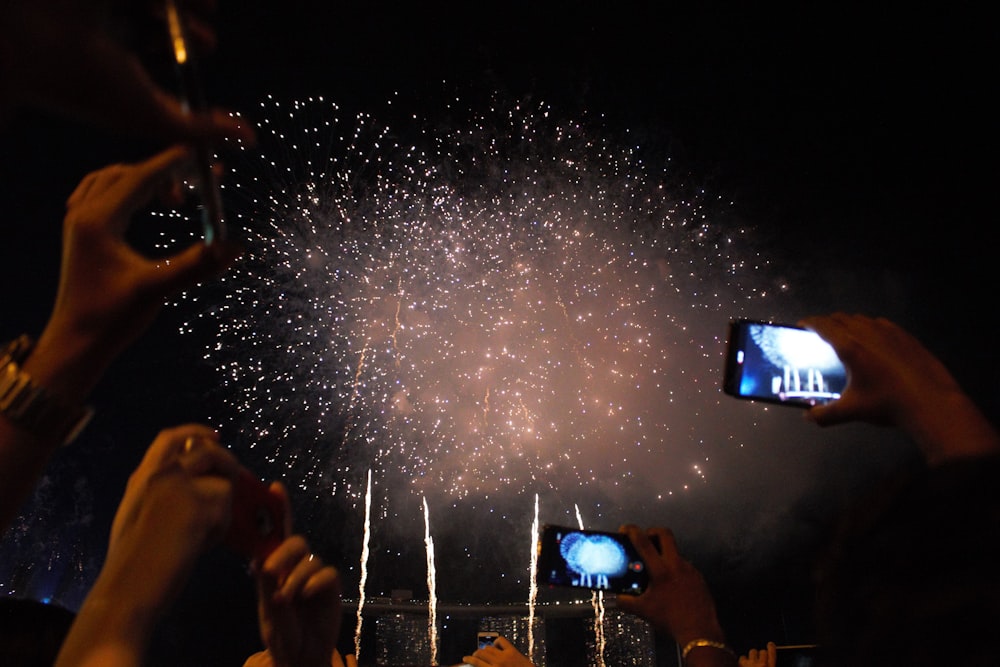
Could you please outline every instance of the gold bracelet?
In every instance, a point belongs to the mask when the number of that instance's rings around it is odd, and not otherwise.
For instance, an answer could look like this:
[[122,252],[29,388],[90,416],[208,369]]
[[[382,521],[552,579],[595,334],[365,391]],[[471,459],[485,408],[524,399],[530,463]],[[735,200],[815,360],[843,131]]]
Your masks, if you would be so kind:
[[687,643],[683,648],[681,654],[682,660],[685,660],[690,652],[694,649],[702,647],[709,647],[725,651],[735,658],[737,657],[735,652],[723,642],[719,642],[702,638],[697,638]]

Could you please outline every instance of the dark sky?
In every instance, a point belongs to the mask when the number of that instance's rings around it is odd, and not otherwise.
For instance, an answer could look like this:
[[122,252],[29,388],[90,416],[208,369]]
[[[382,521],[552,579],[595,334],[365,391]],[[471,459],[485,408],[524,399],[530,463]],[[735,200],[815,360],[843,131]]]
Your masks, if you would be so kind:
[[[829,5],[796,8],[648,2],[602,3],[460,3],[439,1],[420,3],[220,3],[219,50],[203,63],[209,99],[249,112],[265,93],[288,96],[324,95],[349,108],[378,112],[393,93],[402,94],[406,112],[431,114],[450,90],[468,99],[496,90],[508,96],[545,100],[570,117],[581,108],[662,148],[679,170],[687,170],[713,190],[731,195],[745,219],[815,266],[877,268],[930,279],[920,286],[937,308],[925,324],[944,337],[959,313],[938,311],[978,298],[989,286],[989,246],[981,237],[992,215],[996,107],[989,82],[996,81],[995,39],[986,16],[970,8],[946,13],[911,8],[906,14]],[[51,199],[33,176],[40,173],[67,193],[85,170],[143,149],[66,125],[42,122],[21,124],[22,132],[5,138],[11,155],[25,155],[7,178],[36,207]],[[46,143],[75,150],[53,165]]]
[[732,197],[745,220],[788,251],[790,262],[848,273],[856,269],[900,280],[922,294],[927,310],[911,324],[972,356],[990,354],[984,347],[966,344],[970,310],[992,303],[991,244],[985,239],[994,214],[996,110],[990,82],[997,80],[996,36],[986,16],[970,8],[948,12],[913,8],[904,13],[830,3],[789,9],[779,3],[737,7],[724,3],[590,2],[505,2],[465,3],[437,1],[417,4],[241,3],[223,25],[217,61],[210,62],[218,97],[242,109],[267,89],[277,94],[320,94],[362,109],[380,109],[393,91],[402,93],[415,114],[435,107],[448,89],[468,97],[495,89],[511,96],[545,100],[569,116],[582,108],[662,148],[680,170]]
[[[218,52],[203,63],[207,95],[218,104],[249,111],[264,94],[297,97],[320,94],[353,109],[379,111],[395,92],[406,102],[400,113],[435,114],[449,90],[471,100],[497,90],[505,95],[544,100],[570,117],[584,110],[658,148],[680,170],[733,200],[742,220],[773,242],[800,294],[814,290],[814,302],[834,311],[840,302],[858,304],[860,292],[873,291],[872,307],[894,315],[935,348],[994,417],[1000,396],[987,370],[995,366],[995,248],[996,128],[997,34],[985,10],[908,7],[906,15],[881,7],[850,8],[834,2],[793,8],[755,5],[734,8],[722,3],[578,2],[273,3],[254,1],[221,2]],[[23,273],[6,281],[8,306],[0,321],[4,339],[42,326],[55,287],[58,222],[65,197],[84,173],[109,161],[140,157],[144,146],[42,117],[26,116],[3,133],[4,196],[11,205],[0,257]],[[178,371],[190,349],[150,355],[176,340],[165,321],[125,357],[101,390],[103,424],[151,435],[160,424],[191,418],[190,405],[162,400],[162,393],[196,385],[198,371]],[[67,454],[56,465],[100,476],[116,436],[89,435],[88,451]],[[127,472],[140,455],[115,452],[115,463]]]

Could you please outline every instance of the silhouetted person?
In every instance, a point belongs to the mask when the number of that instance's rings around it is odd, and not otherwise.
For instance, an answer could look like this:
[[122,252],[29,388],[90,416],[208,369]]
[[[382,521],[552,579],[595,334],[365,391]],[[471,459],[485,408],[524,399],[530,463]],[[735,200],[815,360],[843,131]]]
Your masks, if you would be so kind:
[[[900,428],[913,440],[922,457],[917,469],[902,471],[845,517],[819,570],[817,616],[822,664],[857,667],[884,665],[930,666],[951,665],[975,666],[1000,665],[1000,648],[994,638],[1000,623],[1000,438],[994,426],[964,392],[944,365],[910,334],[888,320],[857,315],[837,314],[804,319],[802,323],[829,341],[848,370],[848,383],[840,399],[808,410],[807,418],[822,426],[857,421]],[[618,596],[619,606],[652,622],[659,630],[670,634],[683,649],[686,665],[736,665],[737,657],[726,645],[709,589],[698,571],[678,554],[673,536],[667,528],[644,531],[632,525],[625,528],[647,563],[652,582],[642,596]],[[658,551],[649,539],[653,534],[661,541]]]
[[[137,667],[145,663],[146,654],[158,623],[186,583],[196,562],[206,551],[222,543],[240,507],[233,504],[235,485],[243,470],[233,455],[218,442],[218,436],[208,427],[192,424],[165,430],[158,435],[131,476],[113,522],[106,559],[99,574],[71,626],[55,667]],[[301,535],[288,535],[290,520],[284,524],[285,538],[260,562],[252,563],[258,585],[260,632],[273,667],[329,667],[341,619],[339,576],[312,553]],[[281,502],[287,518],[291,516],[287,497],[280,484],[272,484],[267,491]]]
[[141,163],[112,165],[87,175],[68,199],[63,231],[62,265],[55,304],[46,326],[36,340],[26,335],[0,349],[0,526],[4,531],[32,490],[54,451],[69,439],[86,423],[86,399],[112,362],[151,325],[169,296],[198,282],[218,275],[236,260],[240,248],[224,241],[208,245],[196,242],[170,256],[154,259],[145,256],[131,246],[126,237],[134,213],[159,195],[176,202],[181,195],[179,180],[191,168],[192,150],[174,146]]

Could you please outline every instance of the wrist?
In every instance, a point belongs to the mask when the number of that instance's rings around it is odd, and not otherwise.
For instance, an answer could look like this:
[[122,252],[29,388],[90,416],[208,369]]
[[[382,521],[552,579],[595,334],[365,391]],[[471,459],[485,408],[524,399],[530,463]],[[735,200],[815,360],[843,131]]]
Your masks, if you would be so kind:
[[693,641],[701,639],[724,644],[727,642],[725,634],[717,620],[713,620],[679,629],[672,635],[676,643],[682,648]]
[[934,466],[956,458],[990,455],[1000,451],[1000,436],[993,425],[982,413],[972,400],[959,389],[948,394],[934,396],[935,403],[921,410],[914,411],[902,424],[902,429],[912,437],[921,451],[928,465]]
[[54,394],[67,401],[82,402],[86,400],[116,356],[116,352],[101,344],[95,337],[76,332],[71,328],[50,322],[38,338],[31,353],[24,362],[24,368]]
[[188,568],[163,568],[157,558],[170,548],[155,545],[149,550],[142,549],[132,535],[121,539],[109,550],[104,564],[84,603],[84,608],[89,608],[96,618],[101,618],[109,626],[108,635],[122,634],[125,640],[139,639],[142,647],[152,634],[161,616],[167,609],[186,579]]
[[92,413],[91,409],[82,405],[82,401],[67,398],[67,392],[52,389],[52,374],[38,372],[40,365],[30,362],[36,348],[29,336],[24,334],[7,345],[0,347],[0,413],[13,424],[43,442],[69,443],[88,422]]
[[686,664],[696,663],[702,665],[726,665],[738,663],[738,657],[735,651],[724,642],[703,638],[695,638],[684,644],[681,649],[681,660]]
[[81,638],[88,647],[96,650],[100,647],[114,647],[117,652],[126,652],[138,658],[144,654],[154,633],[160,613],[152,606],[138,602],[133,590],[124,588],[102,574],[96,581],[77,614],[74,626],[78,626],[82,634]]

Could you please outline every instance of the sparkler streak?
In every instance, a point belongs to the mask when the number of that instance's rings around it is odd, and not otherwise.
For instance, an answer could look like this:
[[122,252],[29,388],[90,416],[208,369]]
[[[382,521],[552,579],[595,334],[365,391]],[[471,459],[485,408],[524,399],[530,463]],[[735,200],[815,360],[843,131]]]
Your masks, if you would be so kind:
[[359,598],[356,617],[355,644],[355,660],[361,660],[361,648],[363,617],[363,610],[366,599],[366,586],[368,574],[368,564],[370,553],[371,515],[372,473],[370,468],[368,472],[365,500],[364,529],[360,567]]
[[537,541],[539,534],[539,497],[536,493],[534,505],[534,516],[531,533],[532,537],[530,555],[529,589],[528,639],[528,656],[530,660],[535,661],[535,637],[534,630],[538,588],[537,583],[538,553]]
[[437,627],[437,605],[436,582],[436,571],[434,549],[434,545],[430,530],[429,508],[425,497],[423,503],[425,522],[425,536],[424,540],[426,551],[428,595],[428,631],[430,647],[430,665],[437,665],[437,648],[438,644]]

